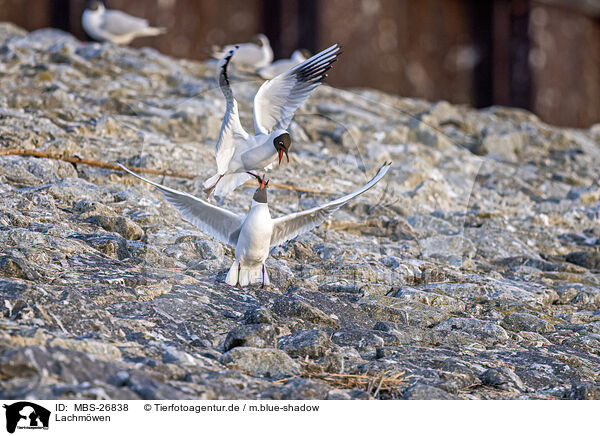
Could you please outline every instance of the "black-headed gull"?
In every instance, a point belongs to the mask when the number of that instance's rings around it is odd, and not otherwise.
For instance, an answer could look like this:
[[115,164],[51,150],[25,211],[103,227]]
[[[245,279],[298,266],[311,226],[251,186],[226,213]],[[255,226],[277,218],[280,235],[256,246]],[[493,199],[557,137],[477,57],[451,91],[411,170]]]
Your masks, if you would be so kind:
[[95,40],[100,41],[106,41],[121,45],[127,45],[134,39],[138,37],[149,36],[154,36],[165,32],[165,28],[159,28],[150,26],[147,20],[133,16],[118,10],[107,9],[101,0],[90,0],[87,7],[84,11],[82,17],[82,25],[86,33]]
[[218,72],[218,81],[226,101],[226,109],[216,147],[215,154],[217,165],[217,173],[204,182],[205,192],[209,195],[214,190],[215,195],[225,195],[252,177],[248,172],[263,170],[277,161],[277,155],[281,164],[282,155],[287,154],[291,144],[291,137],[286,130],[289,125],[296,110],[320,84],[338,55],[341,46],[335,44],[288,71],[263,84],[254,97],[254,125],[255,135],[249,135],[242,126],[240,121],[237,102],[233,96],[227,73],[227,67],[232,58],[237,55],[236,48],[232,49],[219,63]]
[[231,63],[242,70],[248,70],[253,72],[272,63],[273,57],[273,52],[268,38],[263,34],[257,34],[251,42],[228,45],[222,48],[213,47],[212,56],[216,59],[221,59],[237,46],[238,48],[235,59]]
[[216,239],[235,248],[235,260],[226,277],[226,283],[233,286],[244,286],[258,283],[264,286],[270,283],[265,265],[270,249],[311,230],[322,223],[329,215],[354,198],[373,187],[386,173],[392,163],[384,163],[373,178],[361,188],[347,195],[319,206],[273,219],[271,217],[267,201],[267,184],[257,176],[261,183],[254,194],[250,209],[246,216],[239,215],[209,203],[192,195],[163,186],[138,175],[120,164],[121,168],[130,174],[156,187],[161,193],[180,213],[185,219]]
[[278,75],[285,72],[309,58],[310,58],[310,51],[303,49],[299,50],[295,50],[289,59],[280,59],[274,62],[269,65],[262,67],[257,70],[257,74],[264,79],[272,79]]

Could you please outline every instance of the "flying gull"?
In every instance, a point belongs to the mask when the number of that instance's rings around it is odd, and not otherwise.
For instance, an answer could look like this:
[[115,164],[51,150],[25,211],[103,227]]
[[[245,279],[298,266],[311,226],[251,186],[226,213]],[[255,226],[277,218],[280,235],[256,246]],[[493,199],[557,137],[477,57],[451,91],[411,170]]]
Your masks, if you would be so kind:
[[241,125],[238,110],[238,105],[233,95],[227,72],[228,63],[237,55],[237,48],[232,49],[220,62],[218,70],[218,81],[226,102],[226,108],[215,150],[217,173],[204,182],[205,192],[209,195],[214,190],[215,195],[224,196],[255,175],[252,171],[260,171],[268,168],[278,160],[280,165],[284,153],[289,161],[288,152],[291,145],[291,138],[287,129],[296,110],[320,84],[340,52],[340,46],[335,44],[288,71],[263,84],[254,97],[254,135],[248,134]]

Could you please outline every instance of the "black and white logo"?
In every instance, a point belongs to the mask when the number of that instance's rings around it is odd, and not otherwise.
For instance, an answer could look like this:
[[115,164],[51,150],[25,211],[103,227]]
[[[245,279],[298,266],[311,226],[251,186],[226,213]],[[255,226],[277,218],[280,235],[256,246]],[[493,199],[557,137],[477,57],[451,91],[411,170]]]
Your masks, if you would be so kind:
[[9,433],[14,433],[16,429],[48,429],[51,412],[43,407],[31,402],[22,401],[8,405],[4,405],[6,416],[6,428]]

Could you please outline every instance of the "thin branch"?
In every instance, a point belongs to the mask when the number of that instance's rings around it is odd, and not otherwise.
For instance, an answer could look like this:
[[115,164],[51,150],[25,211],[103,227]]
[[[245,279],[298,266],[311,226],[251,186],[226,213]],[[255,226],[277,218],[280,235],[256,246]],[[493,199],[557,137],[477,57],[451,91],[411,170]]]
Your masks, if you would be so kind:
[[[49,153],[36,150],[20,149],[0,149],[0,155],[11,155],[26,156],[56,160],[67,162],[74,164],[82,164],[100,168],[108,169],[123,172],[117,164],[88,159],[72,156],[66,156],[58,154]],[[176,178],[193,179],[200,176],[192,174],[182,173],[169,170],[160,170],[148,168],[132,167],[131,170],[138,173],[172,177]],[[270,183],[269,186],[275,188],[300,192],[324,195],[334,194],[331,191],[308,188],[285,184]],[[245,183],[249,185],[257,185],[256,181],[250,180]]]
[[[11,155],[28,156],[62,161],[74,164],[82,164],[107,169],[122,171],[120,167],[116,164],[89,159],[71,156],[67,156],[56,154],[43,152],[35,150],[19,149],[0,149],[0,155]],[[179,173],[168,170],[160,170],[135,167],[131,169],[136,172],[149,174],[191,179],[195,178],[197,176],[191,174]]]

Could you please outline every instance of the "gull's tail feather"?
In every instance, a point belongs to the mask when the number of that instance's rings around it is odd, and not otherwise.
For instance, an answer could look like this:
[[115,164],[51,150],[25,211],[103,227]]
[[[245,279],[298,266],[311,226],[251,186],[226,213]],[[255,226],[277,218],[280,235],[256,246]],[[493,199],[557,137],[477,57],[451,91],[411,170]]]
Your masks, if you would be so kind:
[[208,189],[214,186],[222,175],[221,175],[217,173],[218,174],[216,174],[205,181],[203,185],[205,189]]
[[142,29],[140,31],[136,32],[137,36],[141,37],[144,36],[154,36],[162,34],[167,32],[167,28],[161,27],[150,27]]
[[[210,192],[217,196],[225,196],[247,181],[252,179],[252,176],[246,173],[238,173],[236,174],[230,174],[222,175],[216,174],[205,181],[203,185],[206,192],[210,194]],[[209,189],[214,186],[212,191]]]
[[[252,284],[256,284],[268,286],[270,283],[268,272],[266,266],[262,264],[256,267],[249,268],[247,267],[240,267],[239,262],[235,261],[232,265],[226,277],[226,283],[232,286],[239,285],[243,287]],[[264,275],[264,282],[263,279],[263,273]],[[237,275],[239,270],[239,276]]]

